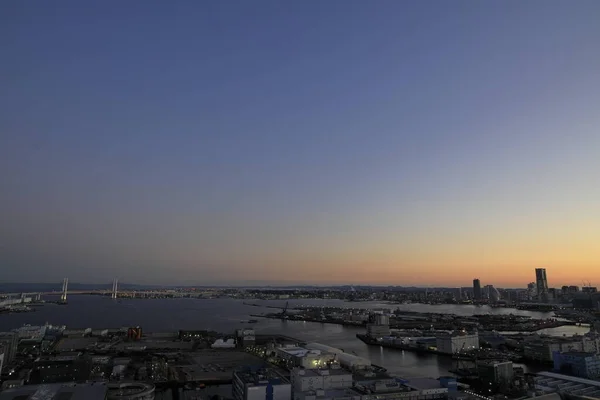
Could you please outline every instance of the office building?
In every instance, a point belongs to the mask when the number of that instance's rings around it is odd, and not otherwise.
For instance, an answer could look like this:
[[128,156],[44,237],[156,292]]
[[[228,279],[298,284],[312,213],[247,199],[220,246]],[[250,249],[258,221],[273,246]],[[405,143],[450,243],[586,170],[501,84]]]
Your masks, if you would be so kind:
[[473,298],[478,301],[482,299],[482,297],[481,284],[479,279],[474,279],[473,282]]
[[486,285],[485,288],[486,295],[489,301],[493,303],[497,302],[499,301],[501,297],[499,291],[492,285]]
[[546,273],[546,268],[535,268],[536,277],[536,281],[537,297],[539,301],[544,302],[548,302],[548,285]]
[[553,354],[554,370],[557,372],[575,376],[587,379],[596,379],[600,378],[600,356],[590,352],[556,352]]
[[513,363],[509,361],[482,360],[477,363],[477,371],[480,378],[481,379],[492,384],[493,385],[503,387],[508,387],[512,385],[514,377]]
[[257,371],[250,370],[238,371],[234,372],[232,386],[233,396],[234,400],[291,400],[291,383],[273,369],[262,369]]
[[477,332],[470,334],[466,332],[460,332],[458,333],[454,333],[447,335],[436,337],[436,344],[438,352],[450,354],[472,351],[479,348],[479,337]]

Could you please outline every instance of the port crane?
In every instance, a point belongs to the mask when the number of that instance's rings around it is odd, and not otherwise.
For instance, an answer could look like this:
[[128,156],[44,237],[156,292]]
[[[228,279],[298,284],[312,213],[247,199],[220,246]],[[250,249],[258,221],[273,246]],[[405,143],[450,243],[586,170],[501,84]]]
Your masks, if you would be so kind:
[[285,307],[283,308],[281,313],[279,313],[279,317],[283,319],[287,319],[289,318],[287,313],[289,305],[289,302],[286,302]]

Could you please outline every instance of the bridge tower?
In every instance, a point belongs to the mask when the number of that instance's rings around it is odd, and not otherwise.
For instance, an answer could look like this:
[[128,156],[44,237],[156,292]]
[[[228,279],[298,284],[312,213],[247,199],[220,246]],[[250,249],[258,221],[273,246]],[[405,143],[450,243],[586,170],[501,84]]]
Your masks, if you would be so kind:
[[115,278],[113,281],[112,293],[111,298],[113,299],[117,299],[118,295],[118,278]]
[[62,287],[61,302],[66,303],[67,301],[68,283],[68,278],[64,278]]

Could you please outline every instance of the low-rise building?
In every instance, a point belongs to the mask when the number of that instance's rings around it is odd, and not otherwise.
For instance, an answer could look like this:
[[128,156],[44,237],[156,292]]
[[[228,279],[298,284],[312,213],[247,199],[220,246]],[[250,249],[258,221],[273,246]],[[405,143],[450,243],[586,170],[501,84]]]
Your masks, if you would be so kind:
[[586,397],[587,398],[596,398],[600,397],[600,382],[583,378],[571,376],[550,372],[539,372],[533,379],[533,384],[535,389],[536,395],[542,395],[552,393],[566,394]]
[[315,349],[309,349],[301,347],[291,346],[283,346],[275,349],[277,356],[286,361],[291,368],[296,367],[300,367],[309,369],[312,368],[323,368],[330,364],[335,362],[335,354]]
[[232,384],[233,400],[291,400],[291,383],[273,369],[262,369],[257,371],[247,370],[234,372]]
[[553,354],[556,352],[584,352],[584,345],[588,348],[593,348],[594,344],[589,338],[584,337],[580,337],[562,338],[544,338],[534,337],[530,340],[526,341],[523,348],[524,352],[524,357],[531,360],[547,362],[553,362]]
[[594,353],[582,352],[554,352],[553,357],[554,367],[555,371],[587,379],[595,379],[600,378],[600,357]]
[[460,332],[458,333],[454,333],[447,335],[436,337],[436,341],[437,351],[442,353],[449,354],[471,351],[479,349],[479,337],[477,332],[470,334],[466,332]]
[[349,388],[353,386],[353,377],[351,372],[340,368],[318,369],[313,369],[295,368],[291,371],[290,378],[292,386],[292,390],[294,394],[294,399],[296,399],[296,393],[301,392],[320,390],[338,389]]
[[371,366],[370,360],[362,357],[347,353],[342,350],[333,347],[318,343],[310,343],[303,346],[307,349],[312,350],[318,350],[335,355],[335,360],[342,366],[347,368],[351,370],[356,369],[366,368]]

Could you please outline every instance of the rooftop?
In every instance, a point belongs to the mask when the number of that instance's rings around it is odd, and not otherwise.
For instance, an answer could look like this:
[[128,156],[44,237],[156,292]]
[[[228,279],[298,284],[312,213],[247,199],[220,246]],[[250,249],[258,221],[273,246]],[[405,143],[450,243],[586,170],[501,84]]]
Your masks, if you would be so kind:
[[106,385],[101,383],[93,384],[61,384],[39,385],[29,385],[5,390],[0,393],[0,400],[48,400],[57,399],[80,400],[103,400],[106,398],[108,389]]
[[304,348],[298,347],[282,347],[278,349],[280,351],[296,357],[303,357],[310,353],[310,350]]
[[592,352],[572,351],[567,351],[560,354],[563,355],[578,357],[592,357],[596,356],[596,353]]
[[307,377],[316,376],[331,375],[336,376],[345,375],[349,375],[352,373],[342,368],[333,368],[331,369],[301,369],[302,372],[299,374],[303,375]]
[[362,394],[351,388],[345,389],[331,389],[325,390],[311,391],[301,392],[305,396],[314,396],[318,399],[323,398],[327,399],[336,398],[344,398],[360,396]]
[[238,371],[234,374],[245,384],[254,385],[266,385],[267,383],[276,384],[287,384],[290,382],[283,377],[283,376],[273,369],[262,369],[257,371]]
[[431,378],[411,378],[405,385],[413,389],[418,390],[437,389],[442,388],[441,382],[439,380]]
[[95,344],[97,340],[95,338],[77,337],[72,337],[70,338],[64,338],[59,341],[55,348],[56,350],[61,352],[65,351],[76,350],[81,350],[85,349],[89,346]]

